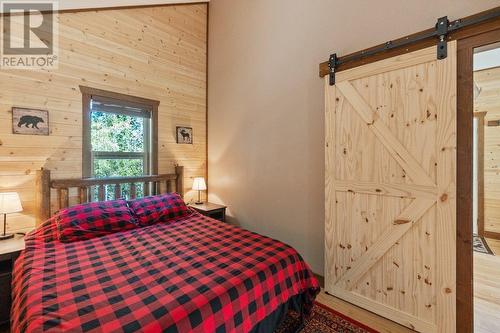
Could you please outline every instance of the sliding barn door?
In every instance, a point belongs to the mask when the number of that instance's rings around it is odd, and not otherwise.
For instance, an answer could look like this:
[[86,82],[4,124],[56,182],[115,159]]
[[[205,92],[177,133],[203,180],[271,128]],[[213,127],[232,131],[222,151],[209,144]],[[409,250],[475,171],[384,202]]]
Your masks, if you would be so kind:
[[449,42],[448,57],[443,60],[436,60],[436,47],[422,50],[336,73],[336,86],[330,86],[326,77],[326,292],[420,332],[455,332],[456,272],[456,162],[456,42]]

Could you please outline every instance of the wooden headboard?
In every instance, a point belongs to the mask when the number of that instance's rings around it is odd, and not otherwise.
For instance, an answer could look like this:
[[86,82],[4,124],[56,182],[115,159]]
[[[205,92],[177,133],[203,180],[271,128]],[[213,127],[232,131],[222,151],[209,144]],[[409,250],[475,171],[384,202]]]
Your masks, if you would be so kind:
[[43,169],[36,172],[35,192],[35,204],[36,226],[38,226],[51,217],[51,192],[55,189],[56,197],[57,210],[70,206],[70,189],[76,189],[77,193],[76,198],[76,204],[86,203],[90,201],[92,189],[97,189],[97,199],[104,202],[106,195],[106,189],[114,185],[113,197],[117,199],[122,197],[122,185],[126,184],[130,185],[130,199],[136,198],[136,184],[144,184],[144,196],[166,193],[177,192],[183,197],[184,195],[184,167],[180,166],[175,166],[175,174],[132,177],[98,178],[74,179],[63,179],[51,180],[51,175],[50,170]]

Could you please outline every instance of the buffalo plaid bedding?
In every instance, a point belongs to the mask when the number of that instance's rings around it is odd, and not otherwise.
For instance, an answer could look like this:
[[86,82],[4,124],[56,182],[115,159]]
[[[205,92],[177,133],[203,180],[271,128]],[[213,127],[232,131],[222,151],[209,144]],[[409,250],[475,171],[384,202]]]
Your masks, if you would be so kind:
[[75,206],[61,210],[54,217],[58,230],[58,238],[61,242],[66,243],[100,237],[120,231],[124,231],[137,228],[136,222],[125,200],[114,200],[116,201],[94,202]]
[[144,226],[152,225],[160,222],[164,222],[185,216],[189,213],[189,211],[183,199],[177,193],[169,193],[161,195],[147,197],[129,201],[128,203],[138,220],[139,225]]
[[50,220],[26,237],[26,249],[14,265],[13,281],[12,332],[225,332],[251,332],[252,328],[293,297],[300,296],[304,299],[303,310],[307,312],[319,290],[318,283],[307,265],[294,249],[280,242],[191,212],[188,216],[164,223],[73,243],[62,243],[57,240],[57,230],[54,222]]

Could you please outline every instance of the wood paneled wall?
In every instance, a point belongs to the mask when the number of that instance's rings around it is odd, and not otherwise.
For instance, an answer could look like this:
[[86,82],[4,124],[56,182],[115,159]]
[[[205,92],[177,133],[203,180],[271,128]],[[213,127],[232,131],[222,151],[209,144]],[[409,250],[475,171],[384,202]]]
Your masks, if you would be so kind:
[[487,112],[485,117],[484,138],[484,221],[485,231],[500,233],[500,126],[488,126],[488,122],[500,120],[500,67],[475,72],[474,79],[481,91],[475,101],[475,112]]
[[[46,71],[16,70],[0,71],[0,191],[16,191],[20,193],[24,209],[23,214],[16,214],[8,217],[8,228],[12,231],[26,231],[34,227],[34,175],[36,170],[43,167],[51,170],[54,178],[82,178],[82,100],[79,84],[160,101],[159,112],[159,173],[173,173],[175,163],[185,166],[186,200],[191,201],[195,193],[189,192],[194,176],[206,176],[206,65],[207,43],[207,4],[186,5],[68,12],[59,13],[59,66],[57,70]],[[34,136],[12,135],[12,106],[49,109],[50,125],[50,136]],[[175,129],[178,125],[194,127],[194,145],[176,145]]]

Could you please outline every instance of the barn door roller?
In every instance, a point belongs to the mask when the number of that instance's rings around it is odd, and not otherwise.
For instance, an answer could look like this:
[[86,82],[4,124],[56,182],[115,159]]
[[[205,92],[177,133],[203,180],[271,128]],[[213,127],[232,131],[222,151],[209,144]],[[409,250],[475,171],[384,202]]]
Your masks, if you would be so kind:
[[337,53],[331,54],[329,61],[329,81],[330,85],[335,85],[335,76],[338,66],[349,62],[358,60],[386,51],[407,46],[420,41],[434,38],[437,39],[437,59],[441,60],[447,58],[447,43],[449,39],[449,34],[466,27],[481,23],[488,20],[500,17],[500,7],[495,10],[492,10],[483,15],[477,15],[469,18],[461,19],[450,22],[446,16],[442,17],[438,19],[434,29],[430,29],[421,33],[412,35],[396,41],[389,41],[381,46],[373,48],[342,57],[337,57]]
[[445,16],[446,17],[439,18],[436,25],[436,33],[438,37],[437,50],[437,58],[441,60],[447,58],[447,44],[448,32],[449,22],[447,17]]
[[329,61],[330,77],[330,84],[331,86],[335,85],[335,72],[336,68],[338,65],[338,59],[336,53],[330,55]]

